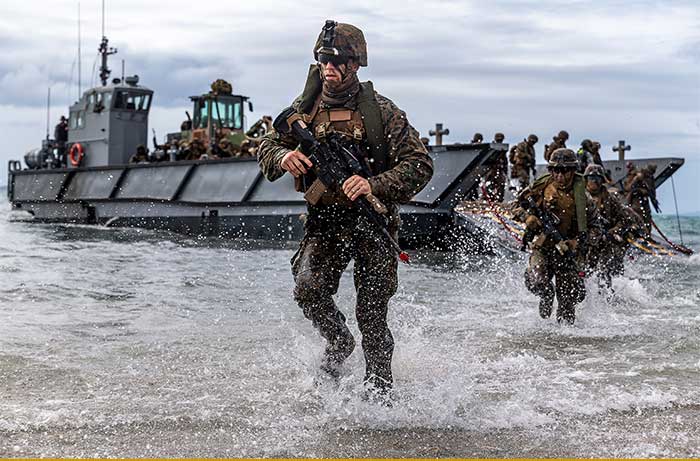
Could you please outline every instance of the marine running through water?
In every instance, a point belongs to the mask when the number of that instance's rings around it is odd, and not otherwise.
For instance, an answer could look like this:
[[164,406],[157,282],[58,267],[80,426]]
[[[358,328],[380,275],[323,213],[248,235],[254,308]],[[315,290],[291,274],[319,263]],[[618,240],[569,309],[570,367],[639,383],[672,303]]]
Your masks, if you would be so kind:
[[[397,289],[397,259],[380,234],[359,212],[354,202],[360,197],[371,193],[386,205],[390,231],[396,238],[400,223],[397,205],[407,202],[427,184],[433,174],[433,165],[424,145],[402,111],[389,99],[375,92],[370,82],[360,83],[356,72],[367,63],[366,42],[361,31],[353,25],[327,21],[319,36],[313,51],[318,64],[311,67],[304,91],[292,105],[321,143],[331,132],[338,135],[364,155],[361,160],[371,175],[353,175],[337,190],[326,190],[316,204],[307,203],[308,212],[299,249],[291,261],[295,284],[294,297],[305,315],[327,341],[321,369],[333,377],[339,376],[343,362],[351,355],[355,347],[355,340],[333,299],[343,272],[351,260],[355,260],[354,279],[357,295],[356,313],[366,365],[364,380],[369,396],[389,405],[393,379],[391,365],[394,341],[387,322],[388,302]],[[263,138],[258,153],[259,166],[268,180],[277,180],[287,172],[295,177],[298,191],[303,192],[314,180],[314,166],[305,153],[298,150],[295,140],[274,131]]]

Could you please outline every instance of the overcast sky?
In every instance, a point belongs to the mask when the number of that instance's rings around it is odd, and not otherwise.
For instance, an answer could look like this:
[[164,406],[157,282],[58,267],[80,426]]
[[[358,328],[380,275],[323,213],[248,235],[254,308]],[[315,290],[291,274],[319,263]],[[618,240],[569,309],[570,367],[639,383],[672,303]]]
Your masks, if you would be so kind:
[[[700,73],[700,9],[697,2],[605,1],[358,1],[320,1],[106,0],[106,33],[119,53],[109,61],[115,77],[121,75],[121,59],[125,59],[126,75],[139,74],[142,84],[156,91],[149,125],[162,137],[169,131],[176,131],[190,105],[187,96],[206,92],[212,80],[221,77],[233,83],[235,92],[250,96],[256,108],[248,123],[264,115],[276,115],[302,89],[315,38],[327,17],[362,28],[368,41],[369,67],[361,69],[360,78],[373,80],[376,89],[396,102],[423,135],[439,121],[451,130],[446,142],[465,142],[478,130],[490,139],[495,131],[504,131],[507,142],[517,142],[532,132],[539,136],[538,161],[542,161],[543,146],[558,130],[567,129],[575,146],[584,138],[598,139],[603,145],[603,158],[617,158],[610,148],[623,138],[632,146],[631,157],[681,156],[687,163],[675,177],[681,212],[700,211]],[[46,92],[52,86],[51,131],[58,118],[78,96],[77,49],[78,2],[73,0],[1,1],[0,10],[0,162],[21,158],[28,149],[38,146],[46,130]],[[81,0],[82,90],[96,81],[95,60],[101,33],[101,0]],[[664,212],[674,210],[669,182],[659,190]]]

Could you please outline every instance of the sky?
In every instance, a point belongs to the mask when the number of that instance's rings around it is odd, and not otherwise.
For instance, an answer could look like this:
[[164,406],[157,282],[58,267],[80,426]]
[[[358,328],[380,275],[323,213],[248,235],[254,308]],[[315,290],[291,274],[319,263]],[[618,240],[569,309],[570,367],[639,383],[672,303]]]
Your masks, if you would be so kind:
[[[139,74],[141,84],[156,91],[149,123],[161,140],[167,132],[177,131],[189,108],[188,96],[207,92],[211,81],[221,77],[233,83],[235,93],[250,96],[255,110],[248,117],[248,125],[263,115],[276,115],[302,90],[315,40],[326,18],[351,23],[363,30],[368,43],[369,67],[360,69],[360,80],[372,80],[376,89],[406,111],[410,122],[424,135],[439,122],[451,131],[444,142],[467,142],[476,131],[490,140],[496,131],[505,132],[506,142],[515,143],[534,132],[541,139],[536,149],[541,163],[544,146],[562,128],[571,134],[569,146],[577,147],[584,137],[601,141],[604,160],[618,158],[611,149],[622,138],[632,147],[628,157],[679,156],[687,162],[674,177],[680,212],[700,212],[700,7],[696,1],[414,1],[276,1],[106,0],[105,32],[118,54],[109,58],[114,77],[120,76],[123,58],[127,75]],[[52,92],[50,130],[78,97],[78,12],[80,8],[82,90],[97,82],[97,48],[101,35],[101,0],[27,0],[23,2],[0,1],[0,162],[19,159],[45,137],[47,90]],[[669,181],[658,190],[663,212],[673,213],[673,189]],[[0,175],[0,185],[6,184],[7,175]]]

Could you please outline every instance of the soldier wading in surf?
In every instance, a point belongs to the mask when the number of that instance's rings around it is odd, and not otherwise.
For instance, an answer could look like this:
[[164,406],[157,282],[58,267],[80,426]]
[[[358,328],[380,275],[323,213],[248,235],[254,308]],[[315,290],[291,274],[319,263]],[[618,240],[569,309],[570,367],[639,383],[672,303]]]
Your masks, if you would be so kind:
[[539,313],[542,318],[549,318],[552,312],[555,295],[558,302],[556,316],[558,322],[575,323],[575,305],[582,302],[586,295],[582,269],[589,244],[595,246],[600,237],[600,227],[597,209],[591,197],[587,192],[584,178],[576,172],[578,165],[575,153],[571,149],[559,148],[551,154],[548,164],[549,173],[537,179],[534,184],[521,193],[518,200],[527,213],[525,233],[523,237],[523,245],[531,244],[532,251],[525,275],[526,288],[540,298]]
[[[360,82],[357,73],[360,67],[367,66],[367,50],[363,33],[353,25],[326,21],[313,50],[317,64],[311,66],[304,91],[293,103],[296,119],[302,119],[315,139],[322,143],[332,136],[358,154],[368,174],[353,174],[341,186],[325,190],[315,204],[309,203],[304,236],[299,249],[292,259],[292,271],[295,282],[294,297],[304,313],[327,341],[321,369],[336,378],[342,364],[355,349],[355,340],[334,301],[341,276],[350,261],[354,260],[354,279],[357,295],[356,313],[366,365],[364,382],[370,394],[382,399],[389,394],[393,382],[391,365],[394,341],[387,323],[388,302],[397,289],[397,258],[386,237],[359,212],[357,200],[373,195],[387,207],[389,233],[396,238],[399,227],[398,205],[407,202],[427,184],[433,173],[432,162],[417,132],[409,123],[405,114],[390,100],[375,92],[371,82]],[[288,172],[296,178],[297,190],[303,191],[311,185],[317,171],[307,152],[302,152],[298,141],[277,129],[263,138],[258,153],[259,165],[266,178],[273,182]]]

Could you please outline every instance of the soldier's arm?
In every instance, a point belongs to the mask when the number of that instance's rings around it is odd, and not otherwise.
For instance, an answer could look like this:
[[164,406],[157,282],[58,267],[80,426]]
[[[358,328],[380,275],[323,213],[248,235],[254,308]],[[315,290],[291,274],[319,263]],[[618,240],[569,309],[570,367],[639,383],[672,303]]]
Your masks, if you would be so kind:
[[421,190],[425,187],[433,175],[433,163],[416,130],[411,126],[403,112],[388,99],[376,93],[384,126],[385,141],[387,145],[387,157],[388,170],[369,179],[372,192],[377,198],[388,203],[406,203]]
[[[257,158],[259,166],[265,178],[271,181],[275,181],[284,175],[285,170],[281,168],[281,162],[285,155],[291,151],[297,149],[297,143],[290,137],[284,137],[273,129],[263,137],[257,151]],[[298,105],[298,99],[293,105]]]
[[598,242],[603,239],[604,231],[602,220],[598,211],[598,208],[590,195],[586,191],[586,209],[587,227],[587,231],[589,242],[594,243]]
[[511,147],[508,158],[510,163],[514,165],[515,165],[516,161],[517,144],[516,146]]
[[617,235],[622,238],[625,238],[622,234],[627,232],[633,228],[636,223],[633,217],[632,210],[627,211],[628,206],[622,203],[616,196],[612,196],[613,204],[613,214],[615,218],[614,226],[610,229],[610,233]]

